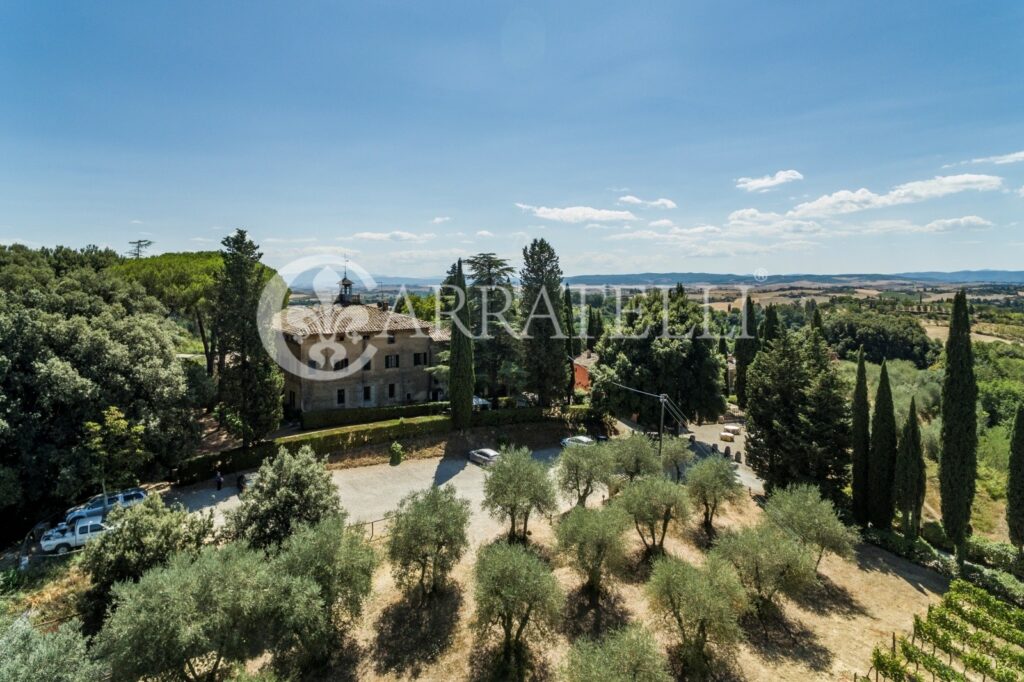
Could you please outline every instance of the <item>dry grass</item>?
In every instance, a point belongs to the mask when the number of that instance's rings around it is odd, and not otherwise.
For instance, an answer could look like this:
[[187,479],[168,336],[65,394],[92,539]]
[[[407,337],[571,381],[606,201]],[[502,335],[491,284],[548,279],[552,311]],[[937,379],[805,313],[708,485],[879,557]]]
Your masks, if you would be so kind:
[[[864,673],[868,668],[871,649],[894,631],[907,630],[915,613],[922,613],[948,587],[944,578],[874,547],[863,545],[852,562],[829,557],[822,563],[822,584],[816,593],[799,603],[787,602],[783,610],[784,625],[771,626],[766,633],[754,624],[747,629],[748,640],[724,662],[728,678],[755,681],[852,679],[853,672]],[[426,617],[404,602],[386,565],[376,575],[373,595],[352,635],[359,662],[347,674],[358,680],[479,680],[491,645],[473,625],[472,565],[478,546],[455,568],[453,591]],[[595,613],[579,593],[580,578],[553,554],[554,541],[551,522],[542,519],[533,525],[531,541],[550,562],[567,596],[566,623],[557,631],[530,645],[536,668],[531,679],[555,679],[573,640],[594,636],[626,623],[640,623],[650,628],[667,651],[674,645],[669,631],[661,629],[648,608],[644,586],[649,570],[640,558],[640,541],[630,534],[632,559],[601,601],[602,607]],[[692,522],[671,532],[665,546],[669,553],[695,563],[703,561],[704,536]],[[733,528],[758,522],[762,511],[749,499],[739,506],[725,510],[715,524],[720,529]]]

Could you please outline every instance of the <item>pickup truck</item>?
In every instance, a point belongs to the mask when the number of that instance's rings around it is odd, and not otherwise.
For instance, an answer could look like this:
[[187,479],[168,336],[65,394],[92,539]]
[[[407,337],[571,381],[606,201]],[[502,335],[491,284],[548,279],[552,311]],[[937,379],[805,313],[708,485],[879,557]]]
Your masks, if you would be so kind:
[[40,546],[44,551],[59,554],[64,554],[73,549],[82,547],[90,540],[103,534],[109,529],[100,516],[79,519],[72,525],[62,523],[45,533],[40,540]]

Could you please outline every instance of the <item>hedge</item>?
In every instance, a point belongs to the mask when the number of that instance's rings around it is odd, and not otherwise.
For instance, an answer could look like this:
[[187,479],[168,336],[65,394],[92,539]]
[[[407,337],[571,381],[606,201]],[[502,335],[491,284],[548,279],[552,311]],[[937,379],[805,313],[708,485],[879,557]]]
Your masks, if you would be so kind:
[[[392,442],[399,439],[451,432],[450,418],[446,415],[427,415],[351,425],[285,436],[251,446],[247,452],[239,448],[197,456],[183,462],[173,474],[177,484],[186,484],[212,478],[218,470],[223,474],[259,467],[263,460],[275,454],[281,446],[293,449],[308,445],[319,455],[324,457],[365,445]],[[472,414],[472,426],[498,426],[555,420],[560,421],[565,415],[556,410],[533,407],[507,410],[487,410]]]
[[[1008,543],[997,542],[978,536],[970,536],[967,541],[967,559],[976,564],[1010,573],[1019,579],[1024,579],[1024,562],[1016,548]],[[946,535],[940,522],[932,521],[923,524],[921,536],[933,546],[949,552],[955,551],[953,545]]]
[[958,574],[955,560],[952,556],[942,553],[922,538],[918,538],[913,547],[909,547],[905,538],[893,531],[873,529],[863,530],[863,537],[867,541],[915,563],[932,569],[949,578],[959,577],[986,590],[998,598],[1024,608],[1024,583],[1006,571],[979,565],[970,561],[965,562],[963,570]]
[[394,406],[357,408],[334,410],[326,410],[303,412],[301,416],[302,424],[304,429],[318,429],[337,426],[360,424],[404,418],[443,414],[450,404],[446,401],[440,401]]

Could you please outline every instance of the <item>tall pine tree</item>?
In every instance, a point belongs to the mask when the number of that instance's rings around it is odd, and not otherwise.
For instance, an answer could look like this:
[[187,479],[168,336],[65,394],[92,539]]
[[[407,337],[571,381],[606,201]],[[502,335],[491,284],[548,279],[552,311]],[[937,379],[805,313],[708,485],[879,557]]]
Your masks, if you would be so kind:
[[916,538],[921,528],[921,515],[926,489],[926,474],[916,402],[912,396],[907,421],[902,432],[897,455],[894,480],[894,491],[895,505],[901,515],[901,524],[905,537],[912,543]]
[[522,364],[526,371],[526,387],[537,395],[540,406],[550,406],[555,397],[563,395],[567,380],[567,368],[565,340],[560,334],[563,320],[561,289],[562,274],[557,254],[545,239],[534,239],[523,251],[523,265],[520,275],[522,291],[522,311],[525,318],[523,343],[522,347],[524,356]]
[[226,413],[228,431],[240,438],[244,450],[279,426],[283,413],[283,376],[278,366],[263,346],[258,327],[257,310],[264,282],[264,271],[258,246],[247,237],[246,231],[240,229],[222,240],[224,269],[217,277],[217,302],[216,321],[218,341],[222,353],[231,360],[223,363],[220,386],[220,399]]
[[869,465],[869,517],[873,527],[881,529],[890,529],[894,513],[893,481],[897,451],[897,430],[891,389],[886,362],[883,360],[874,407],[874,414],[872,420]]
[[970,529],[971,509],[975,492],[977,465],[977,421],[976,412],[977,390],[970,334],[970,321],[965,290],[960,290],[954,298],[949,333],[945,349],[945,373],[942,397],[942,409],[940,475],[941,512],[944,529],[956,548],[958,564],[962,567],[965,559],[966,542]]
[[1006,516],[1010,542],[1017,547],[1019,555],[1024,559],[1024,403],[1017,407],[1010,447],[1009,469],[1007,485],[1007,505]]
[[473,394],[475,382],[472,338],[465,331],[471,331],[469,305],[461,258],[456,265],[454,288],[462,291],[464,304],[455,313],[456,318],[460,321],[461,325],[453,323],[451,331],[451,347],[449,361],[449,395],[453,429],[461,430],[470,427],[473,405]]
[[854,518],[860,525],[866,527],[870,520],[869,504],[870,490],[869,460],[870,456],[870,411],[864,353],[863,348],[859,351],[855,386],[852,404],[852,505]]
[[747,371],[754,359],[760,346],[757,335],[757,325],[753,302],[748,295],[745,301],[744,307],[741,313],[741,332],[734,342],[735,370],[735,387],[738,406],[744,410],[747,406]]

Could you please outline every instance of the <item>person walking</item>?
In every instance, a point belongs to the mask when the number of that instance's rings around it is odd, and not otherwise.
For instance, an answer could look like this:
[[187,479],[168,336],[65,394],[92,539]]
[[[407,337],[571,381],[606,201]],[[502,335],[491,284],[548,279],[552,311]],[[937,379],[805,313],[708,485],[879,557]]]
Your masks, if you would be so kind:
[[222,475],[219,469],[216,473],[215,482],[216,480],[216,488],[218,491],[222,490],[224,480]]

